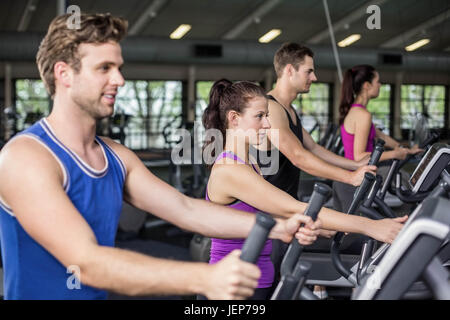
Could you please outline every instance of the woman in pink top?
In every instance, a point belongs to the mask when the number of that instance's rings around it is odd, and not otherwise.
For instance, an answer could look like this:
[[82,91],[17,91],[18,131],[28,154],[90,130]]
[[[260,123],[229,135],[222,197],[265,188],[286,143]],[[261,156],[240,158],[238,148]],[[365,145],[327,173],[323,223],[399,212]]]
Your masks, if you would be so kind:
[[421,151],[416,144],[412,149],[401,147],[400,143],[376,128],[372,122],[372,115],[366,108],[370,100],[378,97],[381,84],[379,80],[379,74],[371,65],[358,65],[346,71],[342,85],[341,98],[339,110],[340,114],[341,135],[346,158],[358,161],[373,151],[375,138],[379,138],[385,140],[385,147],[392,149],[383,153],[379,161],[391,159],[405,159],[408,154],[415,154]]
[[[342,84],[341,97],[339,110],[340,114],[339,123],[340,121],[341,136],[344,147],[345,157],[356,161],[360,160],[373,151],[375,138],[379,138],[385,141],[385,148],[389,148],[392,150],[383,152],[380,161],[392,159],[405,159],[408,154],[414,154],[422,151],[417,145],[410,149],[401,147],[400,143],[376,128],[372,122],[372,116],[366,107],[371,99],[376,98],[379,94],[381,84],[379,80],[379,74],[372,66],[366,65],[359,65],[347,70]],[[333,182],[333,206],[337,210],[346,212],[350,206],[356,187],[338,182]]]

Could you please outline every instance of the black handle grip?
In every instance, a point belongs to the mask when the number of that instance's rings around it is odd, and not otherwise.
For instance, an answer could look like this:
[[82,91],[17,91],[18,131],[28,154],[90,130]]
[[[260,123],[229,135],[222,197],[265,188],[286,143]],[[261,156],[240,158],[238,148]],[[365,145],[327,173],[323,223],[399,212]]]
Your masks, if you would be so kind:
[[240,259],[247,262],[252,263],[256,263],[259,256],[261,252],[268,237],[270,231],[276,223],[274,219],[270,215],[263,213],[259,212],[256,216],[256,221],[248,236],[243,245],[241,254]]
[[330,187],[328,185],[321,183],[315,183],[312,195],[309,202],[308,206],[305,211],[304,214],[312,218],[314,222],[317,218],[319,212],[324,203],[327,201],[330,196],[332,191]]
[[[331,193],[331,188],[327,185],[320,183],[316,183],[314,186],[314,190],[309,202],[307,209],[305,211],[305,215],[310,216],[314,222],[315,221],[321,208],[326,201],[329,197]],[[283,259],[280,270],[281,275],[291,274],[303,250],[303,246],[299,244],[297,239],[294,238],[291,242]]]
[[291,300],[292,298],[293,293],[298,283],[298,279],[297,279],[293,276],[289,274],[283,276],[282,277],[275,290],[271,298],[271,300]]
[[377,174],[375,183],[373,183],[369,193],[368,194],[364,202],[364,206],[369,207],[371,207],[372,204],[374,199],[380,188],[382,182],[382,178],[381,176]]
[[398,169],[399,161],[398,159],[394,159],[389,170],[384,183],[381,189],[379,196],[381,200],[384,200],[386,193],[391,185],[392,181],[393,178]]
[[371,165],[377,165],[382,153],[383,154],[385,141],[380,139],[376,142],[376,144],[374,150],[372,153],[368,164]]
[[298,300],[302,297],[300,297],[301,292],[303,289],[307,279],[309,273],[312,267],[312,263],[307,261],[298,261],[293,272],[294,277],[298,279],[298,282],[294,292],[292,296],[292,300]]
[[297,300],[304,285],[308,274],[311,269],[312,265],[310,262],[304,261],[299,261],[296,265],[294,270],[292,274],[288,274],[283,276],[277,286],[270,300]]
[[370,187],[373,183],[375,179],[375,176],[369,173],[365,173],[364,179],[363,180],[361,184],[356,190],[350,206],[347,212],[348,213],[353,215],[356,211],[365,194],[366,194]]

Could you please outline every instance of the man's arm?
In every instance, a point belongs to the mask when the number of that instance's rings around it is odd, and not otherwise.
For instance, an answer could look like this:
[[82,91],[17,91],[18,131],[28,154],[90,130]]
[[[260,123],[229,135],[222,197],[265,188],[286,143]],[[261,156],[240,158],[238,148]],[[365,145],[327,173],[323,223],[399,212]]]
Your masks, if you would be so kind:
[[370,155],[368,155],[359,161],[354,161],[338,155],[332,152],[321,146],[315,142],[307,131],[303,127],[303,140],[305,148],[321,159],[333,165],[344,169],[353,171],[358,169],[360,167],[367,164],[370,158]]
[[[18,221],[28,234],[66,267],[74,264],[80,268],[80,280],[83,284],[130,295],[141,294],[203,294],[210,298],[221,299],[242,298],[252,293],[260,274],[257,267],[239,260],[237,252],[213,266],[203,263],[179,262],[154,258],[120,249],[100,246],[91,228],[73,205],[63,189],[63,173],[56,159],[41,145],[35,141],[25,137],[20,137],[5,147],[0,154],[0,196],[12,210]],[[153,187],[146,192],[156,194]]]
[[360,167],[357,171],[349,171],[335,166],[323,160],[307,150],[289,128],[289,121],[283,107],[273,101],[269,100],[269,119],[271,126],[268,136],[272,144],[276,147],[297,167],[307,172],[312,175],[358,186],[362,181],[364,177],[364,173],[375,169],[367,166]]
[[[132,205],[180,227],[180,228],[202,234],[210,237],[225,238],[246,238],[255,221],[255,215],[212,203],[207,201],[188,197],[152,174],[135,154],[125,147],[110,140],[103,138],[114,150],[124,162],[127,170],[127,177],[125,182],[124,199]],[[269,234],[270,238],[278,239],[289,242],[295,231],[286,232],[285,222],[277,219],[277,223]]]

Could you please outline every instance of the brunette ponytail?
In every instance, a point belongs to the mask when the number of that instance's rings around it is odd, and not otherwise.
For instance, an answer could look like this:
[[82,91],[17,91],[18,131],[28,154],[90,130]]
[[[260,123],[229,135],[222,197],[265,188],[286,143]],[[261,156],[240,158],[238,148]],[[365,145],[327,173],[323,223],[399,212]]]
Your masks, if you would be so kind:
[[342,124],[344,120],[350,109],[350,107],[353,103],[354,101],[353,80],[352,72],[350,68],[345,72],[344,77],[341,89],[341,98],[339,108],[339,124]]
[[372,82],[375,76],[375,68],[369,65],[358,65],[346,71],[344,77],[341,90],[341,98],[339,108],[339,123],[342,124],[352,105],[356,96],[361,92],[362,87],[365,82]]

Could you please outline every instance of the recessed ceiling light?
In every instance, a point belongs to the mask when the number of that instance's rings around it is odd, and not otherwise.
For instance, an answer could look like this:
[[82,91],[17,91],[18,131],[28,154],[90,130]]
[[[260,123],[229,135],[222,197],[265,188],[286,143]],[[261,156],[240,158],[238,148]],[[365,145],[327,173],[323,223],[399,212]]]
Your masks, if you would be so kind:
[[339,42],[338,41],[338,46],[341,47],[346,47],[352,44],[357,41],[361,38],[361,35],[359,34],[353,34],[351,35]]
[[429,43],[430,41],[430,39],[422,39],[406,47],[405,48],[406,51],[413,51]]
[[267,43],[271,41],[275,38],[279,36],[281,34],[281,30],[279,29],[273,29],[271,30],[261,37],[260,37],[258,41],[261,43]]
[[187,24],[181,24],[177,29],[170,34],[170,38],[173,39],[179,39],[183,37],[191,28],[191,25]]

